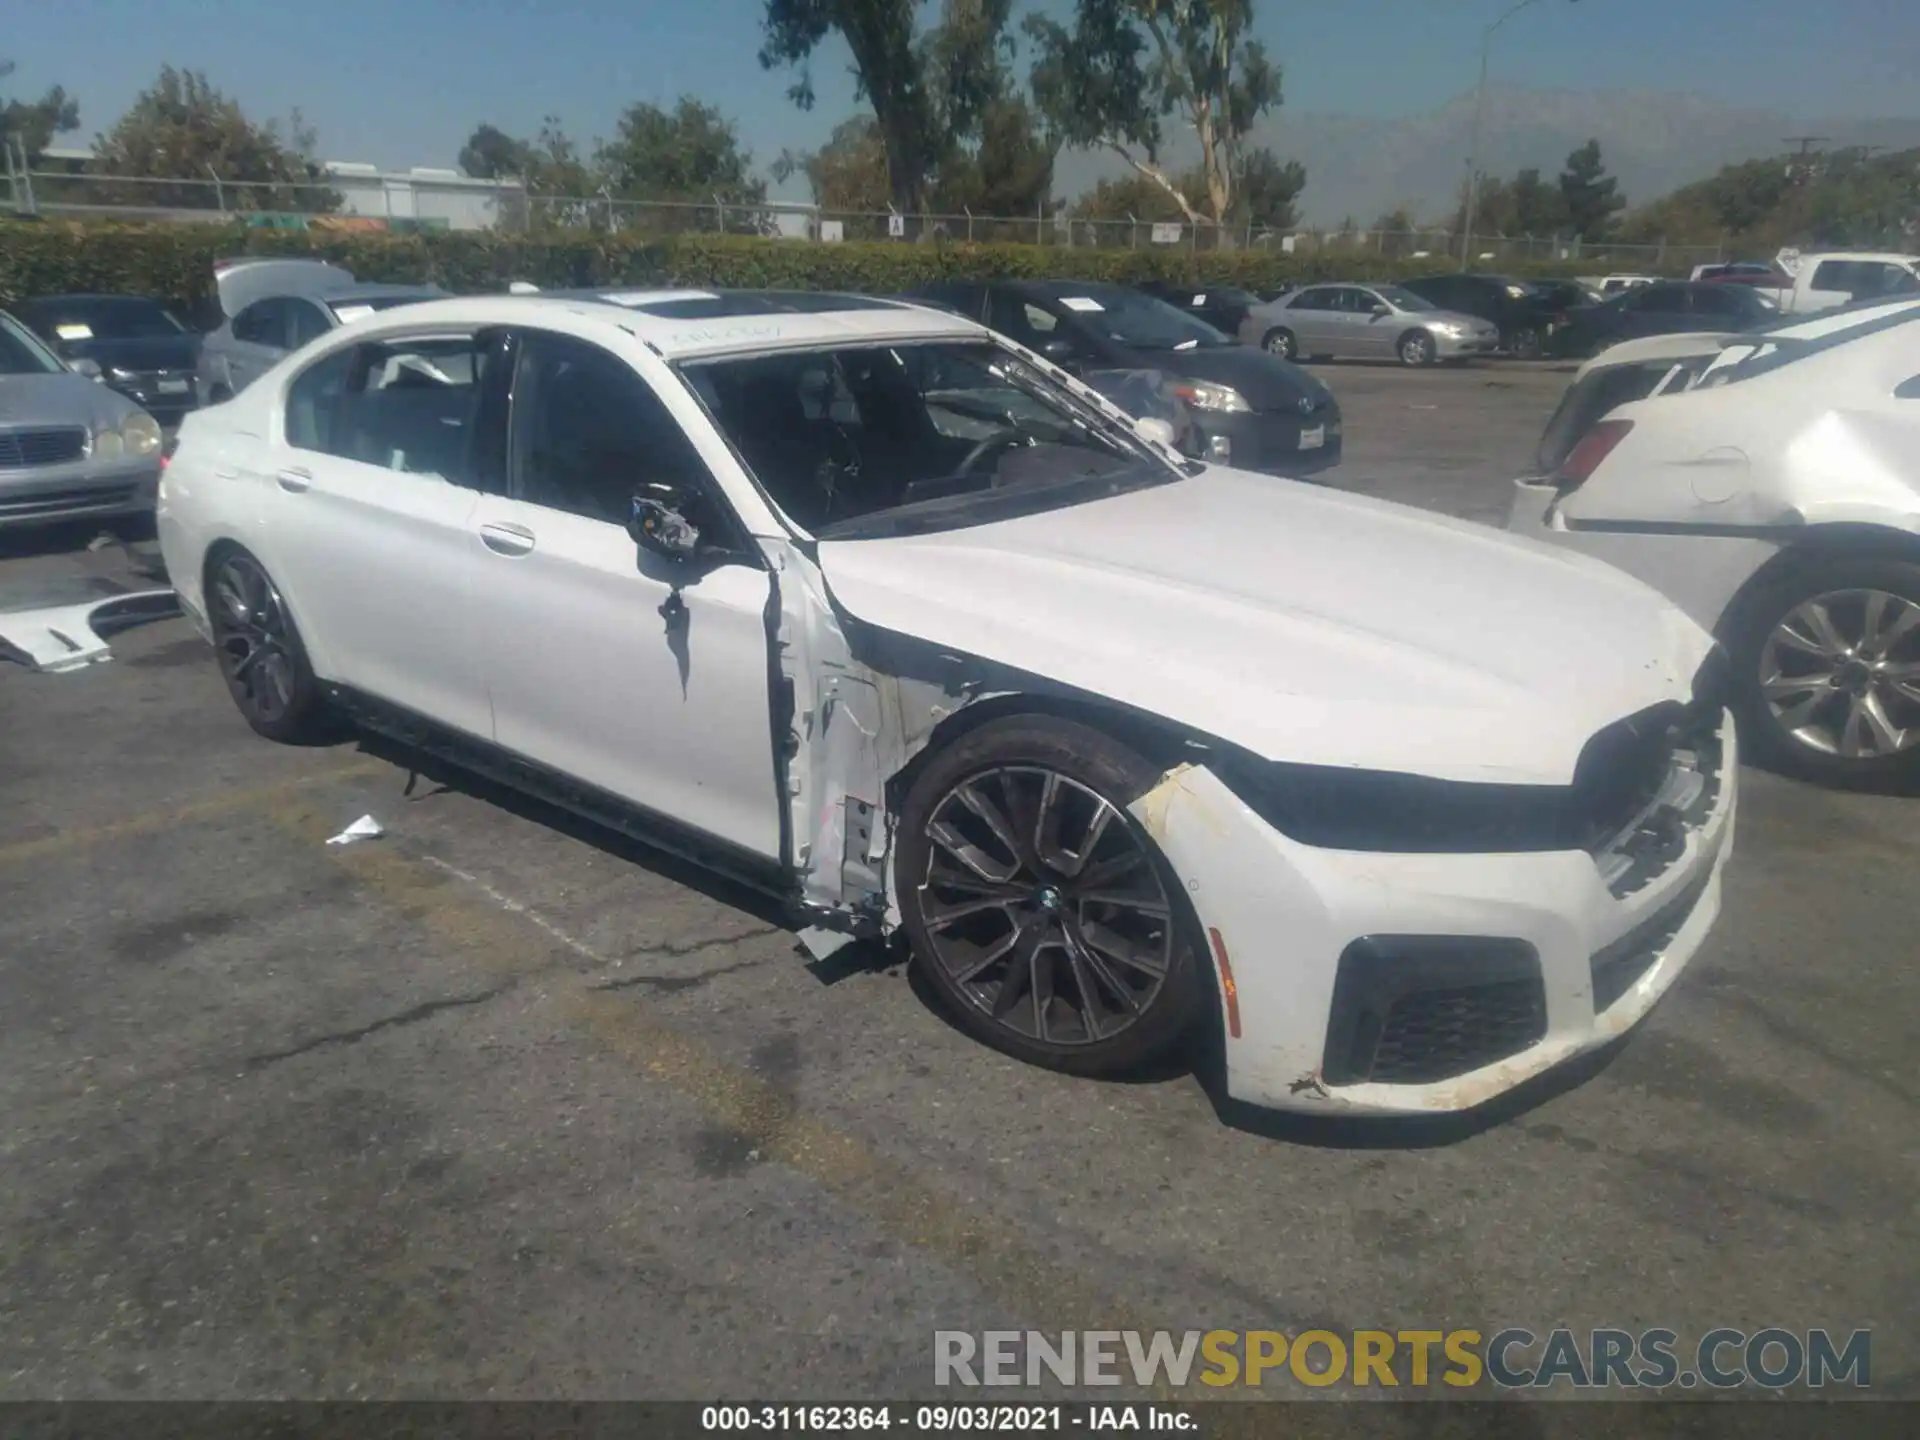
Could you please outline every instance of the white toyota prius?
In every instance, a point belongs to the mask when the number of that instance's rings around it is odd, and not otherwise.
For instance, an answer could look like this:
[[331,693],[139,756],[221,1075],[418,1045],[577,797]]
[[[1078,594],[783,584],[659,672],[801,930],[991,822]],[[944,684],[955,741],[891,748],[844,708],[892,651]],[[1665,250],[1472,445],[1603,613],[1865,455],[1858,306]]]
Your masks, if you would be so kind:
[[1669,988],[1714,924],[1733,830],[1737,768],[1719,653],[1706,633],[1651,589],[1598,562],[1388,503],[1186,460],[1050,363],[955,315],[856,296],[651,292],[470,298],[397,308],[312,342],[232,400],[189,417],[158,502],[167,567],[253,729],[292,741],[341,716],[756,884],[784,899],[812,950],[903,929],[916,963],[972,1033],[1017,1057],[1084,1075],[1128,1073],[1213,1026],[1234,1099],[1293,1110],[1410,1113],[1466,1109],[1626,1030]]

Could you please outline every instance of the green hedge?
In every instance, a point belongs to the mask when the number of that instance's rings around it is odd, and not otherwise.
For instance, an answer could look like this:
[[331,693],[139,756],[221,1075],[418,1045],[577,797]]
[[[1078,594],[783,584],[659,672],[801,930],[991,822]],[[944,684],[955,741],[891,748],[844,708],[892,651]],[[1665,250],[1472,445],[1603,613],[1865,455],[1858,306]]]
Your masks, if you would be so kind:
[[[1353,254],[1298,256],[1259,250],[1193,253],[1181,250],[947,243],[823,243],[717,235],[511,234],[484,232],[387,233],[313,230],[290,231],[215,224],[130,225],[48,220],[0,222],[0,302],[39,293],[114,292],[155,295],[202,319],[213,313],[212,266],[220,258],[243,254],[313,256],[334,260],[369,282],[434,282],[456,293],[499,291],[518,279],[548,288],[605,284],[860,290],[891,294],[939,278],[1032,277],[1130,282],[1154,278],[1186,283],[1235,283],[1256,289],[1309,280],[1406,276],[1445,268],[1445,261],[1393,261]],[[1507,266],[1517,274],[1573,274],[1602,262]]]

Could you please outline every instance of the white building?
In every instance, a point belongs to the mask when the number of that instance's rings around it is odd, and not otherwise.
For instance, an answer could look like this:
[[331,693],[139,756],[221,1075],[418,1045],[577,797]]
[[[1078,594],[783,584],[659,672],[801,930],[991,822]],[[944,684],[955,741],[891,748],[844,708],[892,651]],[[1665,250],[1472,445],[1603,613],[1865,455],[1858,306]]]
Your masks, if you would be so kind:
[[471,179],[450,168],[416,167],[403,171],[383,171],[371,164],[329,161],[321,165],[329,186],[342,197],[341,214],[414,223],[429,228],[472,230],[495,228],[504,218],[513,224],[524,212],[525,192],[520,180]]

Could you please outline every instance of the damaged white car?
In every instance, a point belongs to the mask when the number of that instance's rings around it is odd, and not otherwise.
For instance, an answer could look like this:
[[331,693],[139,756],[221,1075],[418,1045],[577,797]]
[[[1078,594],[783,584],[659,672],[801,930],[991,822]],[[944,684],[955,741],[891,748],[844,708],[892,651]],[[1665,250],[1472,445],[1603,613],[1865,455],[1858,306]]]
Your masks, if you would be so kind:
[[409,307],[318,339],[226,405],[191,416],[165,482],[158,521],[168,566],[254,729],[292,740],[332,710],[751,882],[785,899],[817,954],[853,936],[906,931],[916,962],[973,1034],[1018,1057],[1085,1075],[1120,1075],[1216,1026],[1231,1096],[1265,1106],[1384,1113],[1465,1109],[1627,1029],[1669,987],[1714,923],[1735,814],[1735,757],[1711,638],[1651,590],[1603,565],[1385,503],[1183,460],[1063,371],[957,315],[857,297],[654,293],[464,299]]
[[1733,661],[1733,698],[1750,751],[1807,778],[1847,785],[1903,785],[1920,778],[1920,298],[1856,305],[1738,335],[1666,336],[1619,345],[1583,368],[1549,424],[1533,477],[1519,481],[1509,528],[1607,561],[1661,589],[1722,640]]

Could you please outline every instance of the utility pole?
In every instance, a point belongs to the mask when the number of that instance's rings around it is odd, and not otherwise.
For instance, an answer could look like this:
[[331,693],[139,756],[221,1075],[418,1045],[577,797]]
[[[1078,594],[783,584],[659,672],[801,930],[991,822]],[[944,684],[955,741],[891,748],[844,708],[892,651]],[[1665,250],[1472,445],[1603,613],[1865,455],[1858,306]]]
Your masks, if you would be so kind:
[[1470,269],[1473,229],[1477,211],[1479,170],[1490,48],[1494,34],[1507,20],[1540,0],[1518,0],[1483,29],[1472,141],[1467,166],[1467,193],[1461,242],[1461,271]]

